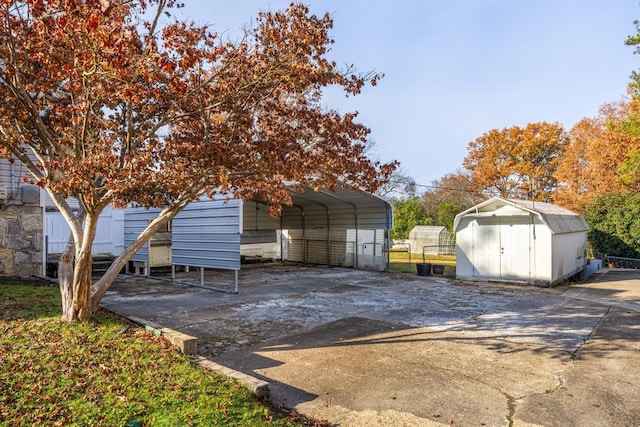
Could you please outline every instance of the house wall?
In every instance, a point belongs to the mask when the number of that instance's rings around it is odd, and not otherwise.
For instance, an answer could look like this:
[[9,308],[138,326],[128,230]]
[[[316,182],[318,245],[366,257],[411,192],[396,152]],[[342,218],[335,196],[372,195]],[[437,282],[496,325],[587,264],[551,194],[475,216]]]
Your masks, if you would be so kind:
[[43,212],[38,194],[34,187],[30,185],[31,193],[28,197],[35,196],[37,200],[32,200],[28,203],[24,203],[22,192],[23,182],[21,178],[27,174],[24,165],[19,162],[12,163],[3,157],[0,161],[0,275],[24,278],[43,275]]
[[25,278],[42,275],[43,255],[43,210],[39,205],[15,204],[4,206],[0,209],[0,275]]
[[[99,217],[98,226],[95,239],[92,248],[93,254],[110,254],[116,256],[120,255],[124,250],[124,209],[117,209],[107,206]],[[45,229],[47,245],[47,254],[59,254],[63,252],[66,247],[70,233],[70,229],[65,219],[59,211],[47,211],[45,214]]]

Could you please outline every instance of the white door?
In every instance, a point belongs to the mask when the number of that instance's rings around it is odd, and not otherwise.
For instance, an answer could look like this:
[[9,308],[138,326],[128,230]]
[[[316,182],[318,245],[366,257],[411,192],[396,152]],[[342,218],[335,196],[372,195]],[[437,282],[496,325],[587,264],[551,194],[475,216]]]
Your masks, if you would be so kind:
[[471,224],[474,228],[473,233],[474,238],[473,265],[473,276],[478,277],[496,278],[500,277],[500,271],[501,267],[500,256],[501,249],[500,242],[500,223],[494,218],[479,218]]
[[499,279],[528,280],[530,275],[529,266],[529,217],[493,217],[491,218],[478,218],[477,223],[473,223],[475,228],[474,257],[474,276]]
[[530,276],[529,253],[529,221],[528,217],[506,217],[501,219],[500,234],[501,249],[500,247],[500,278],[505,279],[528,280]]

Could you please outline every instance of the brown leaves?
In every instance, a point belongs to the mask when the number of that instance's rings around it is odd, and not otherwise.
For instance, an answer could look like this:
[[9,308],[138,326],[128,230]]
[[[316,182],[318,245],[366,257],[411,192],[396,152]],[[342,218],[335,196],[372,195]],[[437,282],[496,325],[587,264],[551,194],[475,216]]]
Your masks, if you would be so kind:
[[[115,2],[104,0],[77,2],[53,0],[45,2],[12,2],[0,8],[0,19],[8,23],[0,32],[0,60],[6,65],[0,72],[0,100],[0,126],[7,136],[0,141],[5,154],[27,147],[42,160],[39,166],[22,156],[37,182],[64,196],[74,195],[86,204],[87,211],[110,200],[120,205],[133,201],[149,206],[160,206],[185,196],[189,199],[206,187],[231,192],[242,198],[264,193],[277,211],[279,203],[290,201],[282,183],[292,181],[327,189],[341,181],[372,191],[395,169],[395,163],[381,164],[368,160],[361,147],[369,132],[352,114],[342,115],[321,110],[319,101],[322,87],[341,84],[348,93],[357,94],[367,81],[375,85],[381,74],[357,75],[352,70],[342,71],[324,57],[331,40],[327,34],[333,23],[329,15],[311,16],[307,7],[296,3],[282,12],[261,13],[251,39],[234,44],[221,42],[215,33],[191,23],[173,22],[158,30],[152,20],[143,23],[140,11],[153,4],[161,8],[164,2]],[[18,8],[29,9],[29,14],[18,13]]]
[[630,106],[624,103],[612,103],[603,105],[597,118],[584,118],[571,129],[571,140],[558,166],[557,177],[563,184],[554,196],[554,202],[580,213],[588,201],[608,192],[625,188],[618,180],[618,170],[629,155],[632,150],[640,148],[640,139],[623,130],[622,126],[631,113]]

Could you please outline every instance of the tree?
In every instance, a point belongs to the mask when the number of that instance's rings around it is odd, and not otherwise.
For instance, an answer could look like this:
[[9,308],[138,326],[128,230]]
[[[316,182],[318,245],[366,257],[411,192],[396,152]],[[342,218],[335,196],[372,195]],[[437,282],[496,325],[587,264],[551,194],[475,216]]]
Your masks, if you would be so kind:
[[438,207],[438,224],[446,227],[449,232],[453,232],[453,227],[456,215],[464,210],[464,207],[459,206],[454,202],[443,202]]
[[390,232],[390,237],[395,240],[400,240],[407,239],[411,230],[417,225],[429,225],[433,223],[430,219],[426,217],[418,197],[414,197],[406,199],[394,201],[393,205],[394,213],[394,227]]
[[379,187],[376,193],[379,196],[393,200],[403,200],[415,197],[416,193],[416,183],[414,179],[408,175],[400,168],[399,168],[390,175],[388,180]]
[[476,190],[469,174],[458,169],[456,172],[448,174],[438,179],[433,181],[431,187],[421,195],[421,200],[422,206],[427,216],[432,220],[434,224],[448,225],[449,221],[448,216],[443,213],[448,212],[452,213],[457,210],[456,214],[486,199],[487,198]]
[[[332,21],[329,15],[315,17],[300,3],[280,12],[260,13],[255,27],[239,42],[225,42],[207,28],[171,18],[172,0],[6,0],[0,6],[0,156],[13,156],[25,164],[32,182],[47,190],[72,230],[69,245],[61,258],[59,274],[64,320],[88,319],[124,264],[159,229],[199,196],[221,193],[245,199],[258,195],[270,204],[272,214],[277,214],[282,204],[292,203],[285,183],[316,188],[334,188],[341,182],[373,192],[394,170],[396,164],[370,161],[364,153],[369,129],[355,122],[356,114],[321,110],[320,103],[323,86],[340,85],[348,95],[357,95],[368,81],[375,85],[379,74],[358,74],[352,69],[342,70],[326,58]],[[160,213],[111,266],[104,277],[91,284],[92,245],[100,212],[108,205],[124,206],[130,204],[162,208]],[[74,213],[66,198],[77,197],[81,209]]]
[[624,189],[619,171],[634,149],[640,148],[640,138],[634,136],[628,131],[629,127],[630,107],[628,103],[620,102],[604,104],[597,118],[585,118],[578,122],[570,131],[570,141],[558,166],[556,177],[560,184],[553,198],[555,203],[578,212],[582,212],[586,204],[591,200],[605,193]]
[[549,201],[557,185],[555,174],[558,163],[569,138],[560,124],[542,122],[529,124],[523,128],[516,126],[500,130],[492,129],[468,145],[468,154],[463,163],[464,168],[469,172],[477,190],[483,191],[490,195],[498,195],[504,197]]
[[[629,104],[629,114],[623,123],[623,127],[626,132],[636,137],[640,137],[640,74],[636,71],[632,71],[631,80],[628,91],[632,98]],[[622,163],[619,170],[620,182],[627,187],[635,191],[640,190],[640,149],[636,147],[630,150],[627,157]],[[635,20],[636,34],[628,37],[624,44],[635,47],[633,54],[640,54],[640,21]]]
[[589,239],[594,251],[612,256],[616,256],[636,258],[640,258],[640,220],[640,194],[626,191],[612,191],[590,200],[585,207],[585,218],[590,226]]

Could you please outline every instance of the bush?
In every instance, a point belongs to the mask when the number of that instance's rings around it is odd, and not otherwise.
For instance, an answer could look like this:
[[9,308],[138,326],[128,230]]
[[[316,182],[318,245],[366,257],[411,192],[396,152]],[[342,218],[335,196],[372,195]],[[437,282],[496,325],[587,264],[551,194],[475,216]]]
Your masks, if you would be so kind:
[[614,256],[634,258],[640,258],[640,194],[631,192],[612,192],[598,197],[586,205],[584,213],[586,219],[591,229],[589,233],[589,240],[595,252]]

